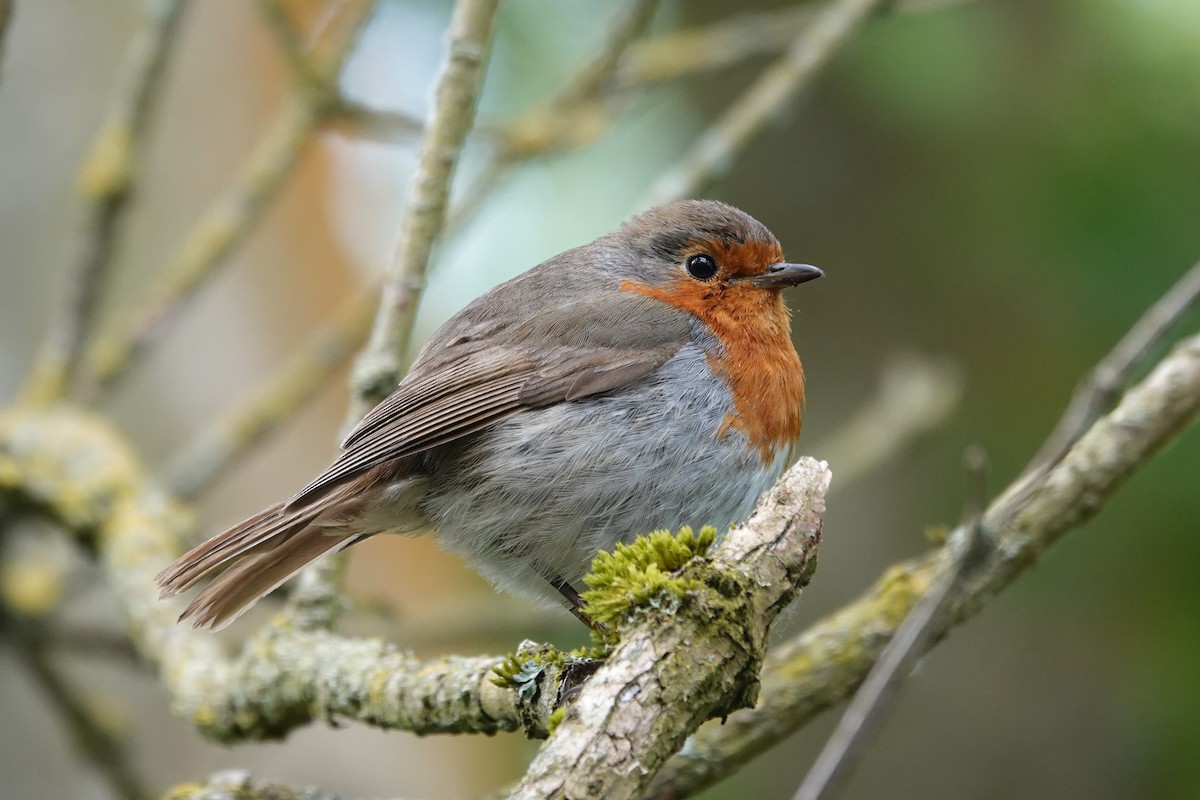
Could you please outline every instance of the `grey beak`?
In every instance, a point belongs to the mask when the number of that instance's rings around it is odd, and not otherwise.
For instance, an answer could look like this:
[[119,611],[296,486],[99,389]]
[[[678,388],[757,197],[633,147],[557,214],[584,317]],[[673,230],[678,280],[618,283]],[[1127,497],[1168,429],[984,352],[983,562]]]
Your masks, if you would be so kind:
[[783,263],[777,263],[760,275],[741,279],[741,282],[761,288],[785,288],[816,279],[824,276],[824,271],[814,266],[805,264]]

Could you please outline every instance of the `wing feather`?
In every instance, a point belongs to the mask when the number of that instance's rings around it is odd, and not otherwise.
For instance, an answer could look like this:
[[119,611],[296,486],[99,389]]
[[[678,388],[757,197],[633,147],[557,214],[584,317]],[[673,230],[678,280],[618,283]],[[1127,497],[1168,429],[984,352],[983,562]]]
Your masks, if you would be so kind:
[[602,294],[595,302],[540,309],[535,315],[522,308],[523,321],[500,324],[489,318],[475,318],[483,306],[468,308],[458,320],[448,323],[394,392],[365,416],[344,439],[343,451],[331,466],[285,504],[285,510],[306,505],[358,473],[461,439],[522,410],[577,400],[623,387],[653,372],[691,339],[687,315],[669,306],[631,293]]

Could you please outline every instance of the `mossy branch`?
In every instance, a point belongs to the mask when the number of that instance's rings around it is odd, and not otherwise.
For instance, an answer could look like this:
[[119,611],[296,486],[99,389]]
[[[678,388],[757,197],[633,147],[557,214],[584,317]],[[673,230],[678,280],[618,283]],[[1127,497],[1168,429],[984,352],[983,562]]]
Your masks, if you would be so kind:
[[[608,621],[622,623],[618,645],[580,690],[510,798],[572,797],[618,799],[638,796],[659,768],[702,721],[753,705],[758,694],[758,674],[772,620],[796,595],[813,571],[830,474],[825,463],[802,458],[760,502],[750,520],[729,532],[709,558],[693,558],[640,603],[616,609]],[[624,583],[632,573],[651,574],[663,549],[651,539],[615,555],[608,571],[614,579],[592,591],[603,594]],[[630,558],[641,561],[640,569],[628,569]]]
[[[1019,481],[990,505],[982,524],[996,539],[986,561],[974,570],[950,606],[952,611],[932,638],[935,644],[954,626],[972,617],[994,596],[1037,562],[1042,552],[1068,531],[1095,515],[1125,480],[1193,421],[1200,410],[1200,336],[1194,336],[1177,345],[1140,384],[1126,392],[1115,409],[1092,426],[1055,466],[1044,472],[1033,485]],[[893,566],[863,596],[773,651],[764,664],[760,702],[757,708],[732,715],[724,725],[704,727],[666,767],[652,785],[648,797],[684,798],[715,782],[851,694],[865,676],[896,629],[949,561],[945,551],[960,547],[967,528],[958,528],[950,535],[944,548]]]
[[[449,657],[423,661],[380,639],[355,639],[297,625],[289,615],[278,615],[249,640],[238,657],[227,658],[211,634],[176,624],[182,602],[158,600],[153,576],[180,551],[193,522],[189,514],[146,476],[119,435],[99,417],[64,408],[15,409],[0,413],[0,511],[5,517],[32,512],[41,515],[97,550],[140,655],[159,671],[176,711],[209,737],[226,742],[280,737],[313,720],[340,718],[421,733],[525,731],[532,736],[546,736],[564,678],[570,677],[561,659],[549,658],[524,696],[494,683],[499,657]],[[754,665],[761,656],[766,629],[780,603],[798,589],[810,563],[824,488],[824,467],[806,459],[763,501],[750,523],[731,532],[709,560],[697,560],[686,567],[687,599],[673,615],[672,604],[647,603],[644,610],[621,612],[630,632],[612,658],[616,660],[631,647],[650,647],[663,615],[671,616],[667,626],[697,649],[703,640],[720,644],[734,661],[717,666],[723,688],[709,688],[713,710],[738,707],[753,695]],[[528,645],[518,656],[527,661],[536,646]]]
[[205,735],[224,742],[279,737],[313,720],[343,718],[387,728],[401,728],[420,733],[518,730],[528,713],[519,708],[518,697],[490,682],[500,657],[447,658],[422,661],[383,640],[342,637],[320,630],[302,630],[289,615],[279,615],[250,639],[239,657],[228,658],[213,635],[176,624],[182,603],[158,600],[153,577],[180,552],[193,524],[190,514],[145,474],[120,435],[99,417],[65,408],[37,409],[17,408],[0,413],[0,528],[24,514],[38,513],[97,551],[107,578],[126,617],[129,633],[140,655],[159,672],[177,714],[191,721]]

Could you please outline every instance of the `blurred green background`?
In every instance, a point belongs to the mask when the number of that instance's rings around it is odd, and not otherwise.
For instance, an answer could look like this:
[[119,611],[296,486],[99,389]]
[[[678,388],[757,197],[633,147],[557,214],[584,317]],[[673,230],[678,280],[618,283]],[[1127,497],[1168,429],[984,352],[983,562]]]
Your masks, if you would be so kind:
[[[924,529],[958,521],[964,502],[963,449],[978,442],[991,454],[993,492],[1003,487],[1036,451],[1081,376],[1200,254],[1200,4],[1192,0],[971,0],[879,18],[838,57],[809,93],[770,126],[705,194],[741,206],[775,230],[790,258],[822,265],[829,278],[795,292],[797,342],[810,379],[804,452],[822,458],[821,443],[869,397],[894,353],[910,350],[953,360],[965,375],[965,396],[951,421],[833,499],[817,576],[785,623],[792,632],[857,595],[890,563],[925,549]],[[1200,438],[1193,430],[1133,478],[1097,519],[1071,534],[1014,587],[925,658],[843,796],[849,798],[1200,798]],[[155,469],[298,344],[351,288],[388,262],[412,155],[412,142],[384,145],[328,133],[310,147],[280,200],[150,357],[104,406]],[[79,214],[73,176],[101,119],[141,9],[138,2],[19,1],[0,71],[0,394],[13,396],[56,307]],[[763,68],[764,57],[646,93],[593,148],[532,164],[504,185],[462,235],[441,249],[420,323],[422,336],[485,287],[611,228],[630,213],[649,185]],[[126,313],[190,224],[234,174],[287,91],[282,65],[251,3],[196,3],[186,18],[123,244],[105,320]],[[461,797],[478,794],[519,776],[533,747],[518,737],[421,739],[360,729],[302,731],[284,743],[219,749],[170,716],[151,677],[118,664],[82,658],[68,670],[129,738],[136,767],[156,789],[232,766],[353,796]],[[544,98],[598,42],[604,27],[597,3],[505,0],[480,117],[499,121]],[[73,755],[69,736],[0,646],[0,772],[12,797],[107,797],[104,784]],[[346,91],[379,105],[423,112],[449,5],[430,2],[384,2],[345,75]],[[347,397],[341,377],[293,422],[206,495],[199,507],[206,532],[235,520],[293,488],[329,457]],[[498,602],[481,581],[424,539],[365,546],[351,570],[355,591],[395,607],[400,619],[438,619],[438,610]],[[705,796],[789,798],[835,720],[829,714]],[[419,651],[497,652],[527,635],[571,644],[576,631],[512,601],[513,627],[494,636],[413,644]],[[721,19],[729,3],[665,1],[650,34]],[[69,592],[70,613],[91,623],[116,624],[103,586],[83,583]]]

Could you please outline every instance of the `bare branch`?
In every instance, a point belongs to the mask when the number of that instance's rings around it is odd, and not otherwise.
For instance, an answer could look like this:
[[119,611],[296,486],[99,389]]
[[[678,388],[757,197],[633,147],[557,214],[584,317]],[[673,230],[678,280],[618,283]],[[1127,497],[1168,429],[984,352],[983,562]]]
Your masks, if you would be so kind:
[[378,109],[363,104],[359,102],[342,98],[339,103],[339,109],[330,121],[334,131],[389,143],[414,138],[423,131],[423,123],[419,119],[403,112]]
[[292,417],[366,340],[377,301],[377,292],[364,290],[348,298],[329,323],[317,332],[307,344],[288,361],[266,378],[246,402],[236,405],[200,433],[169,465],[167,483],[176,495],[185,498],[195,497],[239,460],[255,445]]
[[313,60],[287,12],[279,0],[258,0],[258,4],[275,38],[292,78],[302,90],[326,91],[331,78],[336,82],[336,74],[332,75],[321,69]]
[[[1090,518],[1134,471],[1193,421],[1200,406],[1200,336],[1194,336],[1178,345],[1141,383],[1126,393],[1117,408],[1091,426],[1064,458],[1028,486],[1019,480],[989,506],[982,525],[996,536],[995,548],[952,599],[949,621],[935,630],[934,641],[978,611],[988,600],[1036,562],[1038,556],[1067,531]],[[866,594],[772,652],[764,664],[762,693],[759,707],[732,715],[724,726],[700,729],[685,751],[670,762],[655,782],[649,795],[658,798],[685,797],[720,779],[827,708],[848,696],[864,677],[899,624],[938,577],[946,562],[939,550],[891,567]],[[969,532],[963,526],[951,533],[946,547],[958,548]]]
[[511,797],[532,800],[549,797],[620,799],[638,797],[656,771],[702,721],[754,703],[758,691],[756,677],[772,621],[805,585],[814,567],[830,474],[826,464],[805,458],[795,464],[759,503],[750,519],[727,534],[704,569],[722,577],[705,580],[678,611],[649,611],[638,625],[622,633],[621,642],[567,708],[566,717],[537,755]]
[[1073,395],[1067,409],[1055,429],[1027,469],[1033,475],[1059,461],[1084,432],[1117,401],[1132,375],[1184,314],[1194,306],[1200,297],[1200,262],[1196,262],[1177,283],[1150,308],[1126,334],[1117,345],[1089,374]]
[[[709,25],[672,32],[633,44],[616,73],[613,89],[619,91],[654,85],[698,73],[726,68],[753,57],[778,52],[791,44],[826,6],[836,5],[839,0],[799,3],[776,9],[735,14]],[[897,13],[925,12],[971,0],[894,0],[891,4],[880,8],[880,12]]]
[[777,10],[752,12],[733,15],[710,25],[666,33],[631,46],[616,75],[614,89],[625,90],[662,83],[696,73],[726,68],[754,56],[778,52],[791,44],[812,21],[819,8],[818,4],[806,3],[786,6]]
[[604,96],[632,42],[650,22],[659,4],[659,0],[630,0],[616,15],[598,52],[584,63],[549,100],[521,114],[493,132],[493,155],[457,203],[447,223],[447,230],[457,229],[481,207],[485,199],[521,164],[532,158],[583,146],[594,141],[610,127],[614,117],[612,103]]
[[36,361],[23,395],[30,402],[44,403],[57,400],[67,392],[76,375],[86,339],[90,335],[117,244],[121,220],[134,191],[145,134],[162,82],[166,65],[186,4],[181,0],[161,0],[147,7],[147,19],[131,43],[115,97],[81,170],[79,181],[85,204],[85,218],[75,246],[64,305]]
[[703,133],[681,160],[653,185],[643,205],[651,206],[694,195],[700,187],[727,168],[737,154],[762,127],[788,107],[799,91],[810,83],[818,71],[871,16],[885,4],[886,0],[836,0],[825,7],[797,37],[785,53],[768,67],[753,85],[730,106],[716,123]]
[[[242,242],[287,180],[302,150],[318,126],[336,106],[335,98],[325,92],[294,92],[259,143],[235,181],[194,226],[137,308],[124,315],[114,330],[96,341],[87,354],[86,394],[90,399],[110,388],[119,379],[224,260]],[[373,0],[361,4],[328,47],[313,55],[329,85],[337,75],[373,5]]]
[[609,83],[631,43],[648,25],[658,8],[659,0],[629,0],[614,20],[600,50],[586,63],[556,95],[553,104],[563,108],[598,97]]
[[947,549],[942,556],[951,563],[939,572],[937,578],[900,625],[859,689],[794,796],[794,800],[819,800],[841,779],[849,773],[894,697],[902,679],[908,675],[919,657],[930,647],[935,625],[944,621],[943,617],[970,572],[982,564],[991,543],[983,528],[982,521],[986,506],[984,475],[986,459],[981,450],[971,449],[966,456],[968,473],[974,489],[973,508],[961,550],[957,552]]
[[369,408],[391,392],[399,380],[411,337],[415,314],[425,283],[425,274],[435,242],[443,226],[451,181],[464,141],[474,122],[478,94],[481,86],[484,62],[498,0],[457,0],[450,23],[447,57],[438,79],[433,112],[423,140],[419,161],[410,185],[406,210],[401,223],[398,248],[384,283],[379,308],[368,346],[356,367],[356,401],[352,403],[349,418],[356,420]]

